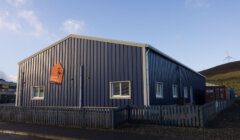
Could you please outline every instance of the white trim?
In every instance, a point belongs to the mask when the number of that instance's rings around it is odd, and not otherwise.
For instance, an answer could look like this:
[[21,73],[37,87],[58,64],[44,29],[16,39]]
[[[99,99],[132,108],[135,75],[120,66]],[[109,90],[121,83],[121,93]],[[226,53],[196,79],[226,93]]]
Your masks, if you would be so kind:
[[19,101],[17,100],[19,100],[19,96],[18,98],[19,94],[19,81],[20,77],[19,79],[20,75],[19,76],[20,72],[20,68],[18,65],[17,79],[16,93],[15,97],[16,95],[15,100],[15,106],[20,106],[18,105]]
[[32,97],[31,100],[43,100],[45,98],[43,97]]
[[[109,82],[109,89],[110,91],[109,90],[110,95],[110,99],[131,99],[131,81],[112,81],[113,82]],[[121,85],[123,82],[127,83],[126,82],[129,84],[129,95],[121,95],[121,91],[122,93],[121,89]],[[114,84],[115,83],[119,83],[120,85],[119,90],[120,88],[119,92],[120,90],[120,95],[113,95],[112,90],[113,92],[112,88],[112,84]]]
[[120,44],[131,46],[138,47],[145,47],[146,45],[147,44],[134,42],[128,41],[119,40],[113,39],[104,38],[89,36],[79,35],[73,34],[68,35],[71,37],[82,39],[92,40],[96,41],[107,42],[111,43]]
[[[45,87],[43,86],[31,86],[31,100],[43,100],[44,98],[45,91]],[[40,88],[38,87],[42,87],[44,92],[43,97],[36,97],[32,96],[34,95],[33,91],[34,93],[33,88]]]
[[150,95],[149,82],[150,84],[149,77],[149,67],[148,63],[149,65],[148,60],[148,56],[149,50],[147,50],[146,53],[145,57],[146,59],[146,78],[147,84],[146,85],[147,91],[146,95],[147,93],[147,104],[148,102],[147,106],[150,106]]
[[[163,85],[164,87],[163,82],[155,82],[155,95],[157,96],[154,96],[158,99],[163,99],[164,98],[163,89],[164,89]],[[157,92],[157,86],[160,85],[161,85],[162,89],[161,87],[161,91],[162,95],[158,95]]]
[[143,47],[142,50],[142,59],[143,63],[142,61],[143,66],[142,64],[143,68],[142,66],[143,76],[143,96],[144,104],[145,106],[149,106],[149,99],[148,92],[149,94],[148,89],[148,80],[147,82],[148,78],[147,79],[148,75],[148,64],[147,60],[148,62],[147,56],[146,47]]

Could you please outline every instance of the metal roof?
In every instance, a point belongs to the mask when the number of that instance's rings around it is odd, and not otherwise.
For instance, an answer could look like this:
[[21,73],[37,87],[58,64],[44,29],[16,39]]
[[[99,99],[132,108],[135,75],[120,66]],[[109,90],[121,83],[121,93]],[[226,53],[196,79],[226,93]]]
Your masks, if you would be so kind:
[[67,39],[72,37],[75,38],[91,40],[104,42],[120,44],[131,46],[138,47],[143,47],[148,48],[154,51],[160,55],[161,55],[173,62],[186,68],[201,76],[205,78],[205,76],[204,76],[199,73],[188,67],[176,60],[162,52],[150,45],[145,43],[138,43],[134,42],[126,41],[111,39],[103,38],[88,36],[72,34],[70,34],[62,39],[50,45],[46,48],[38,52],[23,60],[18,63],[19,64],[23,63],[24,62],[29,59],[30,59],[39,54],[55,46],[61,42]]
[[39,54],[55,46],[61,42],[67,39],[72,37],[75,38],[84,39],[98,41],[112,43],[121,44],[130,46],[139,47],[145,47],[147,44],[133,42],[127,41],[118,40],[112,39],[102,38],[89,36],[79,35],[73,34],[71,34],[58,41],[50,45],[46,48],[45,48],[34,54],[30,56],[25,59],[21,60],[18,64],[20,64],[24,62],[29,59],[30,59]]
[[150,45],[147,46],[147,47],[152,50],[159,54],[160,55],[161,55],[166,58],[175,63],[183,67],[188,69],[193,72],[205,78],[207,78],[205,76],[199,73],[187,66],[178,61],[164,53]]

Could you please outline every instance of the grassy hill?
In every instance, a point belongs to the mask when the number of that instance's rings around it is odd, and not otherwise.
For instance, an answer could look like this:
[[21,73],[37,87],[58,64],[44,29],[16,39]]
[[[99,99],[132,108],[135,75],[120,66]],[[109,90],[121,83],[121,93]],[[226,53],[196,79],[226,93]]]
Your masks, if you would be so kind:
[[236,62],[232,62],[221,65],[205,70],[201,71],[200,73],[206,76],[207,80],[207,82],[223,85],[228,86],[226,87],[234,88],[238,94],[239,92],[240,94],[240,61],[234,61]]

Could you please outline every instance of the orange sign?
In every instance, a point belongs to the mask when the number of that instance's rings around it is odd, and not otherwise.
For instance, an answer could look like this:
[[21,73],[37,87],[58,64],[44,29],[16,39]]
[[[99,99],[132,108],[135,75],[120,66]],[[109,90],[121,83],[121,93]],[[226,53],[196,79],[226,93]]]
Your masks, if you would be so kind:
[[63,68],[61,64],[55,64],[51,71],[50,82],[57,83],[57,84],[61,84],[62,82],[63,76],[63,72],[64,72]]

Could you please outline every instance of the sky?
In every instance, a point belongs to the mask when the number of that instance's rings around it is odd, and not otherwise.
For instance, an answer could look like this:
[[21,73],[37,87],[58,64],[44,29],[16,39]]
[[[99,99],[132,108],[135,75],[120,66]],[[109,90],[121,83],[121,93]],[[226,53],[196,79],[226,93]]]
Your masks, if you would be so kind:
[[228,55],[234,58],[230,61],[238,61],[240,57],[238,54],[240,51],[240,0],[130,0],[41,0],[0,0],[0,78],[4,78],[11,81],[16,81],[16,77],[18,68],[18,62],[36,52],[55,42],[71,33],[92,36],[122,40],[151,44],[151,45],[193,69],[199,71],[227,62],[223,59]]

